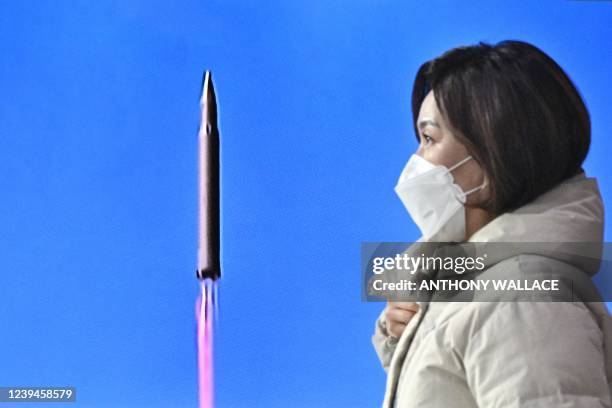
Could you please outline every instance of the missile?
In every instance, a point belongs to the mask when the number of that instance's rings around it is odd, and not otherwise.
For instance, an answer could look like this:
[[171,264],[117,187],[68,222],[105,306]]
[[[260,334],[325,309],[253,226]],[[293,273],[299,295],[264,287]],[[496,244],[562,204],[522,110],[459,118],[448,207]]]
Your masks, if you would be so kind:
[[219,135],[217,119],[217,106],[216,97],[213,85],[211,72],[207,70],[204,75],[200,103],[201,115],[199,133],[199,232],[198,261],[196,275],[199,280],[210,279],[214,281],[220,278],[220,203],[219,180],[220,175],[219,168]]

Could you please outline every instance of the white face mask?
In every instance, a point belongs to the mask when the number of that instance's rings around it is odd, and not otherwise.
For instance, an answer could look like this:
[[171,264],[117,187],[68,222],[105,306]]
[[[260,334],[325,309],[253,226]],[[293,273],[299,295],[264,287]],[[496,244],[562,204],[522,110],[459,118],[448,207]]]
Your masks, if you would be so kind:
[[450,168],[440,165],[436,166],[418,155],[413,154],[403,170],[395,189],[397,194],[423,235],[422,240],[437,242],[460,242],[465,239],[466,227],[464,204],[468,195],[485,187],[486,181],[481,185],[465,192],[455,183],[451,171],[473,158],[468,156]]

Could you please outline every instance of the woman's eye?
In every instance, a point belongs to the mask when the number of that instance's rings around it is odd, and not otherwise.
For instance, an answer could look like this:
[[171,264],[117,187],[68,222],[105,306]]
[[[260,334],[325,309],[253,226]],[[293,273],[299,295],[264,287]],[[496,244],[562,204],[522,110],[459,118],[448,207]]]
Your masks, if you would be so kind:
[[433,142],[433,138],[428,135],[424,134],[423,135],[423,140],[424,140],[426,145],[431,144],[429,143]]

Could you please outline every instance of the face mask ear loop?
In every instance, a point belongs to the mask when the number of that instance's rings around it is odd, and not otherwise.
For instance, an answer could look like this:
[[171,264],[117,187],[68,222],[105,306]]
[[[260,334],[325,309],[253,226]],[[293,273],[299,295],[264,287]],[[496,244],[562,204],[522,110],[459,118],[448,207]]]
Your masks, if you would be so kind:
[[465,197],[466,196],[470,194],[479,190],[483,189],[487,184],[486,179],[481,185],[471,189],[466,192],[464,192]]
[[457,168],[471,159],[472,159],[472,156],[467,156],[467,157],[463,159],[448,169],[449,174],[452,171]]

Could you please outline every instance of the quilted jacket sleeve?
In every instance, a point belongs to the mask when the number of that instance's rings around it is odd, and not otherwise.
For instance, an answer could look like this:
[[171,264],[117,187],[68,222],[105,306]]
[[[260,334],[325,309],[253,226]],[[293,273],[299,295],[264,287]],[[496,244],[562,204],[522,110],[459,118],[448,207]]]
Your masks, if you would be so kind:
[[564,407],[583,408],[611,407],[610,389],[606,378],[603,333],[593,316],[584,304],[579,302],[507,302],[475,305],[470,318],[473,332],[467,333],[463,359],[465,365],[466,379],[479,407],[504,408]]

